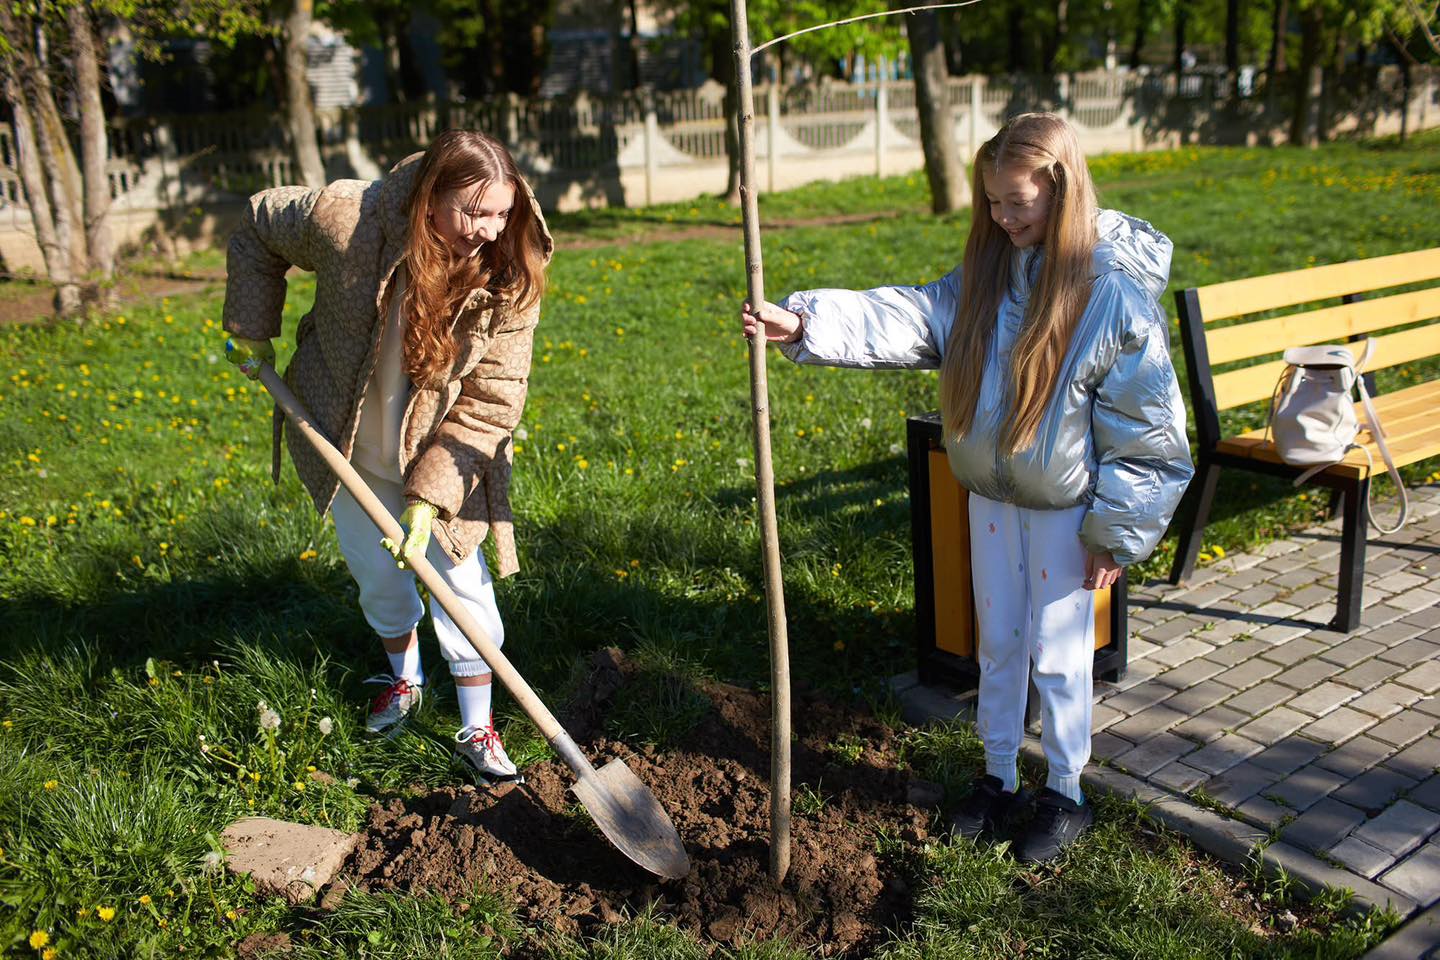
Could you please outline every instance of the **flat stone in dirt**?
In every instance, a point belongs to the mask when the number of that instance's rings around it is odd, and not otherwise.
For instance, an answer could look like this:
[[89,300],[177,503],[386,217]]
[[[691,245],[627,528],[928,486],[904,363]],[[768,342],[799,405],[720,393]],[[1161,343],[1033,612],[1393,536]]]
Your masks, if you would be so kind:
[[573,777],[558,761],[527,767],[525,784],[493,791],[444,788],[426,794],[392,798],[371,807],[366,833],[346,871],[363,890],[433,891],[456,903],[467,899],[476,885],[508,892],[525,924],[569,934],[591,934],[649,906],[711,946],[782,937],[825,956],[863,956],[912,918],[911,888],[923,870],[920,848],[930,836],[932,807],[940,801],[939,786],[915,779],[901,764],[897,733],[862,711],[798,692],[794,699],[793,779],[797,797],[806,797],[793,814],[791,871],[778,886],[768,878],[770,703],[767,695],[720,683],[700,683],[690,688],[703,709],[694,726],[665,748],[635,746],[608,737],[589,723],[608,714],[601,700],[635,695],[626,685],[647,683],[614,650],[599,655],[579,708],[567,711],[572,731],[596,766],[621,757],[652,791],[673,819],[693,863],[688,877],[663,881],[633,864],[606,841],[567,790]]
[[226,866],[233,873],[251,875],[259,891],[283,896],[292,903],[303,902],[330,881],[352,852],[360,836],[322,827],[298,824],[264,817],[250,817],[233,822],[221,835],[227,851]]

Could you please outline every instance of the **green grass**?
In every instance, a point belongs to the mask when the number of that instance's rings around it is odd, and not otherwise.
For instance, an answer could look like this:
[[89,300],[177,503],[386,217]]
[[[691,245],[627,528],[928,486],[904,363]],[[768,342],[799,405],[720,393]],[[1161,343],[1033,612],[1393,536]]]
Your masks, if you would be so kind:
[[[458,917],[424,898],[358,898],[327,919],[258,899],[245,885],[206,869],[219,830],[238,814],[259,813],[354,829],[374,795],[460,780],[445,745],[457,721],[453,695],[428,636],[425,651],[435,687],[414,727],[394,740],[362,738],[363,677],[384,667],[329,527],[315,517],[289,465],[271,486],[269,403],[221,359],[218,291],[141,305],[88,325],[5,327],[0,341],[0,883],[0,955],[36,956],[26,939],[43,929],[68,957],[215,955],[251,931],[286,930],[307,956],[495,956],[506,942],[559,957],[698,956],[702,948],[655,917],[638,917],[590,944],[519,928],[500,902]],[[752,471],[747,364],[735,317],[743,277],[738,235],[574,250],[557,254],[518,446],[514,491],[522,572],[499,586],[510,656],[546,697],[559,697],[589,650],[615,643],[654,668],[763,687],[768,667]],[[771,354],[772,419],[789,627],[795,673],[823,690],[886,705],[883,679],[910,666],[913,621],[903,418],[936,407],[935,375],[798,369]],[[1102,804],[1101,828],[1064,873],[1035,878],[992,849],[941,843],[925,856],[918,927],[897,933],[887,957],[1008,956],[1099,957],[1357,956],[1381,926],[1257,933],[1230,908],[1230,879],[1175,838],[1150,834],[1132,809]],[[1094,160],[1103,202],[1153,221],[1176,240],[1174,287],[1440,244],[1435,134],[1401,148],[1391,143],[1339,145],[1319,150],[1189,150]],[[901,215],[849,226],[813,226],[766,233],[767,289],[928,281],[959,257],[969,215],[930,216],[920,175],[811,187],[763,199],[762,215],[798,219],[854,211]],[[1278,482],[1227,475],[1207,542],[1235,552],[1317,519],[1322,507]],[[609,730],[639,742],[670,742],[694,722],[691,688],[657,679],[647,695],[617,702]],[[622,238],[693,221],[737,222],[734,210],[710,203],[555,218],[563,234]],[[911,762],[959,796],[979,756],[972,731],[943,729],[915,735]],[[524,763],[547,756],[547,749],[502,696],[508,748]],[[312,280],[292,280],[283,348],[314,293]],[[1384,373],[1382,387],[1436,374],[1434,362]],[[730,957],[802,956],[781,944],[726,953]],[[282,718],[273,740],[258,728],[261,701]],[[1173,540],[1140,573],[1165,570]],[[1230,427],[1256,422],[1253,409],[1228,417]],[[835,743],[836,757],[856,756],[855,743]]]

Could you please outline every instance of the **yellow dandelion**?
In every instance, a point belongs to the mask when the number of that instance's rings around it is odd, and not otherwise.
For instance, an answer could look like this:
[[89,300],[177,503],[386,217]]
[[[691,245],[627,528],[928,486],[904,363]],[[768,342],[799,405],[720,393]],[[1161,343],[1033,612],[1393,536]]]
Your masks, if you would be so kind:
[[318,557],[318,552],[313,549],[306,549],[299,554],[298,559],[302,561],[309,561]]
[[630,568],[638,568],[641,564],[639,559],[632,559],[630,562]]
[[32,948],[38,950],[46,946],[50,941],[50,936],[48,932],[44,930],[34,930],[29,937],[29,943]]
[[138,902],[142,905],[148,906],[153,902],[151,896],[145,893],[138,898]]
[[836,640],[833,645],[834,651],[839,652],[843,651],[845,648],[845,644],[843,640]]
[[107,923],[112,921],[116,914],[116,908],[107,906],[102,906],[97,908],[96,913],[100,920]]
[[53,947],[47,947],[42,951],[41,956],[42,960],[54,960],[58,955],[58,950]]
[[33,527],[37,524],[34,518],[27,516],[22,516],[19,521],[22,526]]
[[150,686],[154,687],[160,685],[159,677],[151,677],[148,682]]
[[577,465],[579,469],[584,470],[588,469],[589,465],[589,461],[583,458],[577,459]]
[[238,920],[238,913],[233,909],[231,909],[226,911],[225,915],[227,919],[233,922]]
[[59,785],[58,780],[50,779],[44,782],[43,786],[46,791],[53,791],[57,789]]

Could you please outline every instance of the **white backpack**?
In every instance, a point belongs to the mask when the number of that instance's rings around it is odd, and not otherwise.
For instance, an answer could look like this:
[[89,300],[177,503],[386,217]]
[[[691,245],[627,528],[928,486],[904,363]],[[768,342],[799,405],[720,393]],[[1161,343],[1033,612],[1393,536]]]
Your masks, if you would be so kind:
[[1383,535],[1397,532],[1408,519],[1408,497],[1390,453],[1360,371],[1371,356],[1373,341],[1367,339],[1365,352],[1357,362],[1346,347],[1335,345],[1289,348],[1283,353],[1285,367],[1272,394],[1267,432],[1273,439],[1277,454],[1286,464],[1307,469],[1293,483],[1298,486],[1325,468],[1342,461],[1351,449],[1361,449],[1370,460],[1368,449],[1355,441],[1361,428],[1350,393],[1358,386],[1369,430],[1381,452],[1401,500],[1400,517],[1394,527],[1387,529],[1374,520],[1367,497],[1366,514],[1369,521]]

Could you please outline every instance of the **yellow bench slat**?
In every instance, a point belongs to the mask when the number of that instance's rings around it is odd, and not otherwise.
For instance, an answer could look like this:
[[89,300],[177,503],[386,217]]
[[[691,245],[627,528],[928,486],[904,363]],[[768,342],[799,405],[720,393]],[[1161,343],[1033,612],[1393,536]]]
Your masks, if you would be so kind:
[[1199,288],[1197,292],[1203,319],[1207,323],[1258,312],[1350,294],[1440,278],[1440,247],[1424,250],[1328,265],[1219,283]]
[[1234,325],[1207,332],[1206,342],[1210,363],[1217,364],[1273,353],[1277,344],[1299,346],[1323,343],[1355,335],[1440,317],[1440,286],[1397,295]]
[[[1216,375],[1213,379],[1216,408],[1222,410],[1270,397],[1278,379],[1285,367],[1284,360],[1275,360]],[[1372,355],[1367,371],[1396,365],[1426,357],[1440,354],[1440,322],[1376,338]]]

